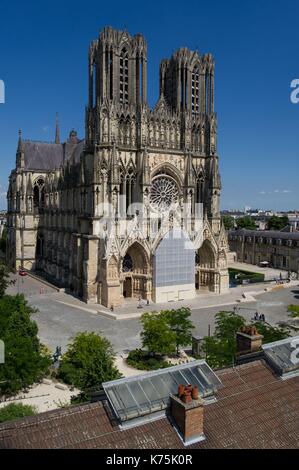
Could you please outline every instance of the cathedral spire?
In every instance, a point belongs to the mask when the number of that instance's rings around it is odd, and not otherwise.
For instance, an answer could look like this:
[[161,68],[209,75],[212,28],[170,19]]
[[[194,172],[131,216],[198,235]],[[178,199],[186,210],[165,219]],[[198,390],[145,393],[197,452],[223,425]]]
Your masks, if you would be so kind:
[[22,148],[22,131],[23,130],[19,129],[18,134],[19,138],[18,136],[18,146],[17,151],[20,152],[21,152]]
[[24,165],[24,148],[22,138],[22,133],[21,128],[18,133],[19,137],[18,138],[18,145],[16,155],[16,164],[17,168],[23,167]]
[[55,142],[56,144],[60,144],[60,133],[59,124],[58,113],[56,113],[56,127],[55,138]]

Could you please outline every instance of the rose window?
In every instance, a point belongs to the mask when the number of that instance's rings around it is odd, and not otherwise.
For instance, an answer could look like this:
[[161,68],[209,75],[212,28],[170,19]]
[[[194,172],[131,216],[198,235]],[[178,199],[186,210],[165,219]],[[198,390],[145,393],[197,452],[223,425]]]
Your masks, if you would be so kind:
[[165,211],[169,209],[178,202],[178,197],[179,197],[177,185],[173,178],[167,175],[160,175],[153,179],[151,186],[150,197],[150,202],[154,209],[161,211]]

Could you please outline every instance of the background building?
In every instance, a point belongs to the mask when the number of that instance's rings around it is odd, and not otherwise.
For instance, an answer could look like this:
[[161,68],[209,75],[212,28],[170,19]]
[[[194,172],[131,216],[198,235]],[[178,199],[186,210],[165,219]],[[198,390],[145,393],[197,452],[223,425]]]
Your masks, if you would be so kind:
[[11,172],[8,194],[8,261],[15,268],[21,265],[28,269],[39,270],[53,281],[68,288],[88,302],[98,302],[108,306],[120,304],[124,297],[134,297],[159,301],[169,301],[194,297],[197,289],[224,292],[228,287],[227,256],[227,238],[220,219],[219,204],[221,186],[216,146],[217,122],[214,110],[214,60],[210,54],[202,56],[185,48],[179,49],[171,58],[160,62],[160,97],[153,110],[147,106],[147,46],[142,34],[133,35],[107,27],[91,45],[89,51],[89,97],[86,112],[86,134],[84,140],[79,140],[75,131],[71,131],[66,143],[60,143],[59,128],[57,124],[55,143],[24,141],[20,132],[16,160],[16,168]]
[[259,264],[262,262],[267,261],[271,266],[275,268],[299,273],[299,232],[271,231],[235,230],[231,230],[228,235],[230,250],[236,253],[237,261],[252,264]]

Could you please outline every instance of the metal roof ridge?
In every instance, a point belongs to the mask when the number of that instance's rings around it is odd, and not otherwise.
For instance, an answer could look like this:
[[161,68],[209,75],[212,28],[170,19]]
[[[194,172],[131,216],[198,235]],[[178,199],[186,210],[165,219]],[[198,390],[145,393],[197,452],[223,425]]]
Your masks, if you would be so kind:
[[36,140],[27,139],[23,139],[23,143],[39,143],[44,144],[55,145],[60,146],[64,144],[60,143],[59,144],[55,142],[48,141]]
[[195,360],[188,363],[183,364],[179,364],[165,368],[156,370],[154,371],[149,371],[142,374],[137,374],[133,376],[121,378],[122,379],[117,379],[112,381],[104,382],[102,384],[103,388],[105,386],[121,384],[122,383],[127,383],[133,381],[137,379],[139,380],[143,378],[147,378],[163,374],[166,372],[172,372],[174,371],[183,369],[188,368],[191,366],[195,366],[205,364],[212,370],[205,360],[201,359],[202,360]]

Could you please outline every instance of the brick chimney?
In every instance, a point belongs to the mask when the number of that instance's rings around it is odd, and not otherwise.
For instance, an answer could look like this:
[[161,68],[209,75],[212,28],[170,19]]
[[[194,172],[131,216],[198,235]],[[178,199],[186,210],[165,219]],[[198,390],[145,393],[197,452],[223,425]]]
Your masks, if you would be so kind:
[[255,353],[259,352],[262,347],[262,342],[263,336],[258,333],[256,327],[252,326],[246,326],[241,328],[241,330],[236,334],[237,346],[237,356],[241,356],[246,354]]
[[185,445],[200,441],[205,439],[203,432],[203,402],[199,395],[197,386],[193,387],[190,385],[185,386],[183,385],[179,385],[177,395],[171,395],[171,415],[182,438]]

